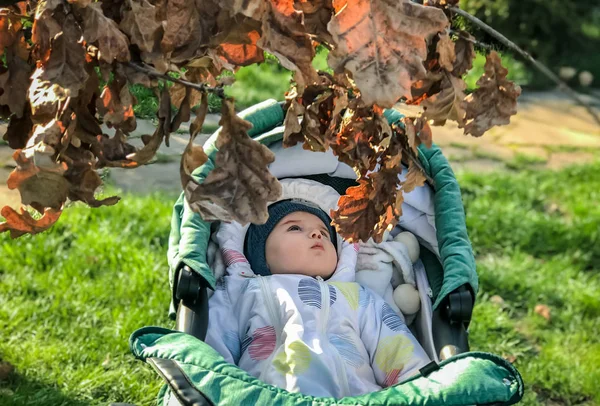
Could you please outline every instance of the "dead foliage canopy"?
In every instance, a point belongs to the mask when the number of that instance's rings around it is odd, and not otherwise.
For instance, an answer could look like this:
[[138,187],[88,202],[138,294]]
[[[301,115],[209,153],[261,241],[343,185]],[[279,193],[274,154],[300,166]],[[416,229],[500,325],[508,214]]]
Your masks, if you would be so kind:
[[[189,205],[205,219],[261,223],[267,220],[267,203],[278,198],[282,188],[268,170],[274,154],[248,136],[250,124],[235,115],[234,100],[224,99],[216,153],[209,156],[193,140],[200,131],[208,108],[207,91],[223,94],[221,87],[231,83],[220,74],[263,61],[265,51],[275,55],[282,66],[294,72],[294,80],[287,95],[284,146],[299,144],[312,151],[332,151],[342,161],[355,169],[359,185],[342,197],[332,219],[339,233],[350,241],[382,238],[384,231],[397,224],[404,194],[426,181],[418,160],[418,144],[432,145],[431,124],[440,125],[453,119],[468,134],[479,136],[493,126],[507,124],[516,110],[516,100],[521,90],[506,79],[506,71],[495,52],[489,55],[476,91],[466,96],[463,75],[471,68],[474,52],[469,33],[451,29],[453,1],[426,1],[424,6],[408,0],[132,0],[62,0],[22,1],[0,10],[0,117],[10,121],[3,137],[14,150],[16,167],[7,180],[8,187],[20,191],[22,209],[3,208],[0,231],[9,231],[12,237],[43,231],[57,221],[67,201],[81,201],[93,207],[117,204],[119,197],[97,198],[102,182],[97,170],[107,167],[135,168],[150,162],[163,142],[169,146],[169,135],[192,118],[190,141],[181,158],[181,182]],[[154,133],[142,136],[144,145],[137,148],[129,143],[129,135],[137,128],[133,108],[137,102],[129,89],[134,83],[149,87],[159,96],[158,124]],[[404,105],[420,106],[420,111],[391,126],[383,115],[384,109]],[[312,64],[318,44],[330,49],[328,63],[333,73],[317,72]],[[161,83],[168,73],[177,73],[182,81],[170,87]],[[203,171],[204,182],[198,182],[194,170]],[[186,82],[206,85],[192,88]]]

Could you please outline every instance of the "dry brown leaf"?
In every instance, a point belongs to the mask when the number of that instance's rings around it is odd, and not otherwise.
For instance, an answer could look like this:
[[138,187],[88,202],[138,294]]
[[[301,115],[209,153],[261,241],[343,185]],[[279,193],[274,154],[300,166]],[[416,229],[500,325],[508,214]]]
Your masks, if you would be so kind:
[[240,14],[258,21],[261,21],[268,8],[268,2],[260,0],[222,0],[221,5],[225,10],[230,10],[230,14],[233,15]]
[[31,117],[31,109],[29,104],[26,104],[23,116],[19,118],[15,116],[11,118],[6,132],[3,137],[4,140],[8,142],[9,147],[13,149],[20,149],[25,147],[30,136],[31,136],[33,128],[33,123]]
[[127,38],[114,21],[106,17],[103,13],[100,3],[93,3],[83,9],[82,13],[84,17],[84,30],[83,35],[85,40],[89,43],[97,43],[100,52],[99,55],[104,61],[111,63],[115,60],[122,62],[126,62],[130,60],[129,47],[129,42]]
[[56,151],[42,141],[25,149],[15,151],[13,158],[18,164],[9,176],[6,183],[9,189],[18,189],[21,196],[21,202],[25,205],[30,205],[42,213],[44,208],[51,208],[60,210],[67,198],[69,184],[63,175],[67,168],[66,164],[56,163],[52,157]]
[[264,55],[263,51],[257,44],[260,37],[261,26],[260,19],[259,21],[237,15],[231,16],[227,11],[219,14],[217,24],[219,33],[211,38],[210,44],[217,49],[217,53],[222,60],[233,68],[236,66],[244,66],[264,61]]
[[179,128],[181,124],[190,120],[191,116],[191,110],[190,101],[191,89],[186,87],[186,94],[184,98],[181,102],[178,110],[176,114],[171,123],[170,132],[176,132]]
[[126,142],[127,138],[120,130],[116,130],[114,137],[110,137],[106,134],[102,134],[97,137],[102,146],[102,156],[105,160],[112,161],[122,161],[127,159],[127,156],[136,152],[134,147]]
[[208,112],[208,97],[207,93],[201,93],[201,99],[200,104],[195,111],[195,117],[194,121],[190,125],[190,136],[193,140],[201,130],[207,114]]
[[208,110],[208,101],[207,94],[203,92],[201,103],[196,112],[196,117],[194,121],[190,126],[190,139],[182,155],[180,166],[180,177],[184,191],[188,185],[188,183],[195,184],[195,183],[191,177],[193,171],[208,161],[208,157],[201,146],[196,146],[193,143],[197,135],[201,130]]
[[464,109],[464,102],[465,96],[464,92],[466,85],[462,79],[445,72],[442,80],[440,84],[441,91],[425,99],[420,105],[425,109],[423,117],[428,120],[434,120],[434,125],[444,125],[447,119],[456,121],[460,126],[464,124],[464,118],[466,113]]
[[551,311],[549,307],[549,306],[543,304],[539,304],[535,306],[534,311],[537,314],[541,316],[548,321],[550,321],[551,317]]
[[304,16],[304,22],[307,32],[311,33],[320,42],[333,43],[333,39],[327,29],[327,25],[334,14],[332,0],[296,0],[294,5],[296,9],[303,12]]
[[159,108],[157,113],[159,120],[158,127],[162,127],[162,131],[165,137],[165,144],[168,148],[170,146],[169,141],[170,132],[171,128],[171,102],[170,95],[166,86],[165,85],[160,93],[159,102]]
[[247,33],[247,41],[240,43],[234,43],[230,42],[222,43],[219,47],[219,53],[227,62],[236,66],[245,66],[264,61],[264,53],[257,45],[260,35],[258,31],[251,31]]
[[345,241],[351,242],[366,241],[371,237],[375,240],[381,242],[382,238],[382,234],[378,237],[371,233],[378,221],[379,217],[375,209],[375,203],[369,198],[374,189],[370,181],[364,180],[360,180],[358,186],[348,188],[345,195],[341,196],[338,202],[338,209],[331,212],[332,223],[335,227],[337,232],[343,237]]
[[334,153],[338,158],[339,161],[346,163],[355,169],[355,172],[361,176],[366,176],[367,172],[374,170],[378,162],[379,152],[377,146],[386,138],[382,121],[379,115],[369,108],[358,108],[354,105],[348,107],[343,117],[339,131],[337,135],[330,145]]
[[127,133],[134,131],[137,126],[136,119],[134,113],[133,106],[136,102],[135,97],[130,92],[127,82],[122,79],[116,78],[106,86],[105,86],[100,96],[96,101],[96,106],[99,112],[103,117],[104,121],[109,128],[115,127]]
[[266,147],[253,140],[247,135],[247,131],[251,128],[251,124],[241,119],[235,115],[233,103],[230,99],[225,99],[222,108],[221,129],[216,144],[218,151],[215,158],[215,168],[211,171],[202,184],[189,182],[184,190],[188,203],[193,210],[201,214],[204,220],[220,220],[229,221],[234,220],[242,224],[250,222],[257,224],[263,224],[268,219],[267,203],[277,200],[281,194],[281,186],[277,179],[270,174],[267,168],[268,164],[274,161],[274,154]]
[[310,38],[303,23],[303,14],[294,8],[294,0],[269,1],[269,11],[263,18],[262,35],[257,44],[261,48],[266,50],[275,55],[284,67],[297,73],[301,78],[297,80],[298,84],[310,85],[318,82],[319,78],[316,70],[312,64],[315,52]]
[[29,86],[29,79],[31,72],[31,66],[18,57],[7,56],[7,69],[0,68],[0,105],[5,105],[9,107],[11,113],[15,114],[17,118],[22,118],[25,107],[27,103],[27,90]]
[[447,33],[443,32],[445,33],[439,35],[439,39],[436,46],[436,51],[439,56],[438,61],[440,66],[450,72],[454,69],[454,64],[456,60],[455,47],[454,43]]
[[52,226],[58,219],[63,211],[51,209],[45,210],[43,216],[37,220],[32,217],[28,212],[20,208],[18,212],[9,206],[4,206],[0,212],[0,215],[6,219],[6,221],[0,224],[0,232],[9,231],[11,238],[15,239],[25,234],[29,234],[33,235],[46,230]]
[[336,227],[336,231],[347,241],[352,242],[367,241],[370,237],[377,243],[381,242],[385,231],[394,227],[399,218],[399,212],[395,209],[401,207],[395,205],[397,191],[398,175],[400,168],[389,168],[385,165],[378,171],[370,174],[368,178],[359,180],[359,186],[348,188],[345,195],[341,196],[338,202],[338,209],[331,212],[332,224]]
[[161,43],[161,48],[164,53],[169,53],[174,51],[175,49],[183,46],[190,41],[190,37],[195,33],[197,34],[202,23],[199,12],[197,8],[194,0],[168,0],[166,3],[166,20],[164,24],[165,31]]
[[40,77],[40,80],[60,86],[69,97],[76,97],[89,77],[85,67],[85,50],[80,40],[82,34],[78,27],[74,16],[70,13],[66,18],[62,27],[63,31],[57,34],[52,41],[52,49],[49,57],[43,66],[43,72]]
[[147,163],[155,156],[164,138],[164,126],[159,123],[155,131],[152,136],[144,147],[137,151],[126,156],[126,158],[131,162],[125,163],[121,166],[128,168],[134,168]]
[[125,3],[129,9],[123,12],[123,18],[118,27],[127,34],[133,44],[137,45],[142,52],[150,53],[153,52],[155,42],[161,33],[162,29],[160,21],[156,21],[156,7],[146,0],[126,0]]
[[409,160],[409,167],[407,175],[405,180],[401,182],[401,187],[402,193],[408,193],[414,190],[415,188],[423,186],[425,183],[426,179],[421,170],[415,163],[413,160]]
[[17,30],[14,29],[13,24],[9,15],[0,15],[0,56],[4,55],[4,49],[12,47],[16,40],[17,36]]
[[284,128],[283,143],[283,147],[286,148],[291,147],[304,140],[304,136],[302,133],[302,126],[300,123],[299,116],[303,115],[305,110],[304,106],[294,97],[291,102],[290,106],[287,110],[284,122],[285,130]]
[[43,67],[38,67],[31,77],[32,81],[28,91],[28,95],[33,115],[37,121],[44,121],[53,119],[57,114],[59,109],[68,98],[68,93],[60,86],[56,84],[51,84],[42,79],[44,72]]
[[329,23],[328,28],[334,39],[336,47],[329,55],[328,63],[335,71],[345,69],[351,72],[362,97],[366,104],[376,104],[383,107],[391,107],[402,96],[411,97],[410,87],[417,80],[425,76],[426,72],[423,63],[427,55],[426,39],[444,29],[449,23],[442,10],[416,4],[408,0],[402,0],[395,2],[385,2],[381,0],[361,0],[355,1],[337,0],[333,2],[336,14]]
[[455,54],[456,58],[453,67],[452,72],[454,76],[460,77],[472,68],[473,61],[475,57],[474,43],[471,40],[475,38],[466,31],[459,31],[459,37],[455,44]]
[[508,70],[501,65],[501,60],[498,54],[493,50],[486,58],[485,71],[481,78],[477,82],[478,88],[471,94],[465,98],[464,103],[466,114],[465,119],[467,123],[463,126],[459,125],[460,128],[464,128],[464,133],[478,137],[493,126],[505,125],[510,123],[510,116],[516,114],[517,110],[517,99],[521,92],[521,87],[506,79]]
[[102,184],[102,180],[95,170],[92,169],[91,163],[85,162],[78,162],[71,166],[65,174],[65,178],[70,181],[70,186],[68,196],[71,201],[83,201],[91,207],[109,206],[117,203],[121,197],[113,196],[98,201],[95,197],[95,192]]

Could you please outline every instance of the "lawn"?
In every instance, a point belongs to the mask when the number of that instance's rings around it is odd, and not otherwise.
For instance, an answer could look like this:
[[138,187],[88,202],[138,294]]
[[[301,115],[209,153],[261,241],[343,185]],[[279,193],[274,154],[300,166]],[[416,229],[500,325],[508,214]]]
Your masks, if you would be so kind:
[[[155,372],[129,354],[127,339],[132,331],[144,325],[173,326],[166,316],[169,298],[166,253],[173,196],[155,195],[147,197],[125,196],[122,202],[111,208],[89,209],[77,205],[67,210],[56,227],[43,234],[11,241],[5,233],[0,238],[0,358],[14,366],[16,370],[0,383],[0,405],[93,405],[119,401],[151,406],[161,384]],[[463,174],[459,176],[466,208],[468,226],[476,254],[481,285],[471,329],[471,349],[498,353],[513,361],[523,375],[526,385],[525,405],[551,405],[600,404],[600,257],[600,167],[599,163],[565,169],[560,172],[510,172],[486,175]],[[548,318],[535,312],[537,305],[547,306]]]

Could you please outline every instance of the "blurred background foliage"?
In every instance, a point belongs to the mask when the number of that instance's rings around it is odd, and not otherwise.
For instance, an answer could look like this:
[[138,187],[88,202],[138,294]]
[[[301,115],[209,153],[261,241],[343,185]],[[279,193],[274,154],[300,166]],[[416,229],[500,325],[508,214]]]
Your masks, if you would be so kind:
[[[570,67],[575,73],[566,81],[579,90],[588,91],[579,85],[579,72],[588,71],[594,76],[592,87],[600,86],[600,0],[580,1],[536,0],[460,0],[460,7],[487,23],[558,74],[561,68]],[[282,100],[290,85],[291,72],[281,66],[273,55],[266,54],[265,62],[241,68],[235,74],[236,82],[225,90],[227,94],[235,98],[236,107],[240,110],[270,98]],[[504,64],[509,70],[509,78],[526,89],[539,90],[549,90],[555,87],[554,83],[521,58],[482,30],[458,16],[454,21],[455,27],[465,29],[472,33],[480,43],[489,45],[500,53]],[[131,88],[139,103],[134,109],[139,117],[154,117],[158,107],[157,97],[150,90],[138,85]],[[482,75],[487,48],[476,46],[478,53],[471,71],[466,74],[467,91],[474,89],[478,78]],[[317,69],[328,70],[327,61],[328,51],[323,47],[319,47],[313,63]],[[209,95],[210,112],[217,113],[220,108],[220,101],[216,96]]]
[[[595,83],[597,87],[600,79],[600,0],[580,1],[540,0],[460,0],[460,8],[481,19],[557,73],[560,67],[573,67],[578,72],[588,70],[595,78]],[[532,73],[525,84],[532,88],[543,89],[553,86],[552,82],[528,66],[527,69]],[[495,39],[471,24],[462,21],[462,23],[479,41],[490,44],[498,44]],[[570,85],[577,86],[577,76],[571,79]]]

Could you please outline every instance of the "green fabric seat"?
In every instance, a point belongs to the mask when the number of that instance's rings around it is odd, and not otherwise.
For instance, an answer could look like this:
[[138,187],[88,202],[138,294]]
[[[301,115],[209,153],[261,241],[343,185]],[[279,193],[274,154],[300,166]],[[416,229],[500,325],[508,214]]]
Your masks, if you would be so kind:
[[[191,335],[157,327],[148,327],[135,332],[130,339],[130,347],[136,357],[152,365],[158,373],[175,387],[180,389],[177,398],[189,404],[199,404],[196,399],[201,396],[208,400],[207,404],[224,405],[278,405],[282,406],[347,405],[449,405],[498,404],[509,405],[519,401],[523,394],[523,384],[520,374],[509,362],[492,354],[478,352],[464,353],[440,363],[439,368],[424,374],[419,374],[399,384],[368,394],[340,399],[314,397],[290,392],[262,382],[233,365],[228,363],[212,348]],[[172,390],[166,384],[159,394],[159,405],[166,405]]]

